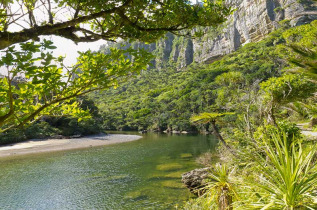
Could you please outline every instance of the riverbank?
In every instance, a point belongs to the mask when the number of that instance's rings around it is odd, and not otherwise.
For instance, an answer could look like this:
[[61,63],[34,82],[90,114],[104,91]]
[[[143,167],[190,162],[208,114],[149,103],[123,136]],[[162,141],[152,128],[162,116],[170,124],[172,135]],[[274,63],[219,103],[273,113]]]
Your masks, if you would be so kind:
[[115,144],[133,141],[140,139],[143,136],[134,135],[112,134],[107,135],[103,134],[101,135],[87,136],[87,137],[71,139],[49,139],[45,140],[41,139],[36,139],[14,144],[3,146],[0,147],[0,157],[4,157],[21,155],[48,152],[69,150],[85,148],[100,146]]

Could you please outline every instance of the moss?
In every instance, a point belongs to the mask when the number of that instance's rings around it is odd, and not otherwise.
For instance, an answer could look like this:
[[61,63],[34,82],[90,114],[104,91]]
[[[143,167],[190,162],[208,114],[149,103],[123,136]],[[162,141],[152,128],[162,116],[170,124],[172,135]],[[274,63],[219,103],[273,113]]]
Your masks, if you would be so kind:
[[283,11],[284,9],[282,7],[278,7],[274,9],[274,12],[278,13],[279,12]]

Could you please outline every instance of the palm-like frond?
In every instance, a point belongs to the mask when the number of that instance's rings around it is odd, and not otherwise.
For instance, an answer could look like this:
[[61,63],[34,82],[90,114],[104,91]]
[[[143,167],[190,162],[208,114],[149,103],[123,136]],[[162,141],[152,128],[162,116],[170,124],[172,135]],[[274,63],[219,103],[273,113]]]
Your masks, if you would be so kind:
[[271,201],[272,205],[281,209],[292,209],[300,207],[313,208],[312,206],[311,193],[317,183],[317,170],[316,163],[312,163],[317,147],[315,146],[306,146],[304,149],[299,141],[293,141],[292,145],[288,147],[287,140],[287,134],[281,135],[276,134],[272,137],[273,144],[269,142],[264,142],[265,146],[265,151],[269,160],[267,163],[262,156],[259,156],[258,162],[262,171],[263,175],[261,182],[258,186],[271,194]]
[[292,44],[289,47],[298,55],[294,58],[290,58],[289,61],[297,66],[303,68],[309,72],[315,74],[317,74],[317,52],[316,50],[312,50],[298,45]]
[[191,120],[192,123],[200,123],[205,124],[211,122],[212,120],[216,120],[218,118],[222,117],[226,115],[231,115],[235,114],[233,112],[219,113],[214,112],[210,113],[208,113],[204,112],[206,113],[201,113],[197,115],[192,116],[190,120]]

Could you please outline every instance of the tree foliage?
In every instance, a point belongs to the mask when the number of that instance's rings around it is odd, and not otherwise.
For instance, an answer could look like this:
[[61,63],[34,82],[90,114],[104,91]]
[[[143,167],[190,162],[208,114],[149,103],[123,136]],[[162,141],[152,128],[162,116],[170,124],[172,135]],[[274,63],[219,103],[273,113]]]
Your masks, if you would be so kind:
[[316,85],[310,81],[302,75],[298,74],[286,74],[280,77],[274,77],[260,84],[261,89],[265,92],[264,98],[265,102],[273,103],[275,106],[284,104],[288,103],[292,101],[296,101],[310,97],[316,92]]
[[162,36],[168,31],[176,33],[184,29],[191,29],[197,25],[206,26],[214,26],[225,21],[227,15],[230,15],[231,9],[225,6],[221,0],[217,1],[205,1],[203,5],[199,4],[192,5],[189,0],[118,0],[114,1],[102,0],[98,1],[92,0],[50,0],[46,1],[36,0],[27,0],[23,1],[13,0],[8,0],[0,2],[0,50],[15,43],[27,41],[31,39],[38,40],[40,35],[56,35],[78,42],[92,42],[101,39],[109,40],[113,41],[119,38],[126,39],[139,39],[145,41],[151,42]]
[[212,112],[214,113],[201,113],[197,115],[193,116],[192,115],[191,122],[196,123],[202,123],[204,124],[209,123],[213,121],[215,121],[219,118],[227,115],[232,115],[235,113],[218,113]]
[[[44,42],[39,44],[32,42],[20,43],[21,50],[15,50],[14,46],[5,50],[0,62],[0,66],[5,67],[6,74],[0,80],[1,85],[0,92],[0,127],[7,129],[13,127],[21,127],[27,123],[35,120],[42,115],[68,115],[72,114],[79,117],[79,121],[86,116],[89,110],[84,111],[78,107],[79,104],[72,98],[94,91],[117,86],[119,80],[122,81],[137,74],[146,67],[151,57],[150,53],[140,50],[137,51],[129,49],[125,50],[112,49],[110,54],[106,54],[88,51],[80,54],[77,65],[69,68],[64,65],[62,57],[54,58],[49,50],[55,48],[52,42],[44,40]],[[134,58],[133,62],[127,59],[125,54],[130,53]]]

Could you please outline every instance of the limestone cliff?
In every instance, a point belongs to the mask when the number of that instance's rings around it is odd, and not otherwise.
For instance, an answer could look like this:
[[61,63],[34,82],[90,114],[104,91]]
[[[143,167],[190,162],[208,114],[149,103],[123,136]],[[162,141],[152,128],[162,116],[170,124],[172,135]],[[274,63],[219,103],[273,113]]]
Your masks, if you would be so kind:
[[156,57],[153,63],[156,68],[160,69],[169,64],[174,64],[179,69],[188,65],[194,62],[200,62],[210,63],[231,52],[237,50],[240,46],[250,42],[256,42],[262,39],[269,33],[286,23],[290,26],[296,26],[311,22],[313,20],[317,19],[317,0],[228,0],[227,2],[237,10],[229,17],[227,22],[217,28],[209,28],[205,29],[205,35],[198,39],[191,39],[183,37],[178,37],[172,34],[169,34],[157,42],[150,45],[136,42],[126,45],[136,48],[144,48],[154,53]]
[[261,40],[266,35],[276,29],[282,24],[290,24],[290,26],[295,26],[311,22],[312,20],[317,19],[317,1],[301,0],[229,0],[230,4],[234,6],[236,10],[226,23],[227,25],[223,28],[222,33],[214,35],[208,30],[206,35],[199,40],[194,40],[194,50],[196,54],[193,61],[202,62],[211,62],[218,57],[222,55],[227,54],[235,50],[244,44]]

